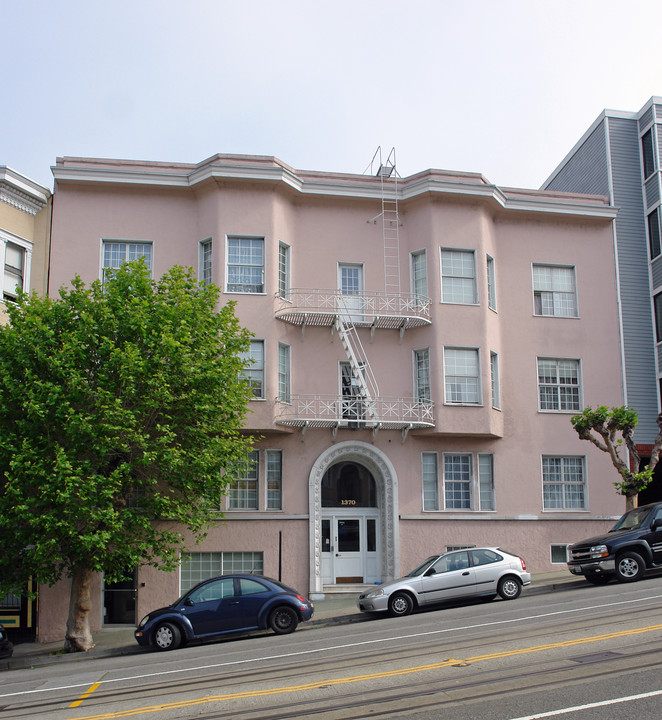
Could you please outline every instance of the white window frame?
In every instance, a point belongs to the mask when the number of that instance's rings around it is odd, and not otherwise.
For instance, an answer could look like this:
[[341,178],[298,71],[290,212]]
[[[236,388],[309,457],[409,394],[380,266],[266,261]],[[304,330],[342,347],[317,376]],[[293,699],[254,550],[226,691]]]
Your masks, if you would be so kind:
[[[581,360],[576,358],[537,357],[536,362],[536,373],[538,393],[538,412],[561,414],[567,413],[574,414],[581,411],[583,404],[582,398],[583,394],[582,367]],[[561,382],[561,368],[563,363],[571,363],[576,369],[577,384]],[[541,382],[541,366],[542,362],[555,364],[555,382]],[[576,387],[576,402],[570,407],[561,407],[566,404],[565,399]],[[543,403],[543,388],[545,392],[545,401],[552,397],[550,390],[555,392],[554,407],[545,407],[549,402]]]
[[210,552],[200,551],[183,551],[180,557],[180,596],[185,593],[200,582],[218,576],[226,574],[234,574],[238,572],[259,575],[264,575],[264,555],[262,551],[214,551]]
[[278,296],[283,299],[290,301],[291,279],[291,246],[283,242],[279,242],[278,251]]
[[[226,235],[226,266],[225,293],[262,295],[266,294],[265,279],[266,255],[266,244],[264,236],[232,235]],[[231,245],[235,242],[240,244],[243,242],[247,243],[247,247],[258,247],[253,243],[258,243],[261,247],[261,263],[246,261],[231,262]],[[259,282],[230,282],[231,268],[245,268],[249,273],[256,272],[259,276]],[[252,250],[249,254],[249,261],[252,256]]]
[[[444,388],[445,404],[459,406],[482,406],[481,356],[479,348],[449,346],[444,348]],[[448,372],[449,358],[451,353],[470,353],[476,357],[476,371],[475,375],[453,373],[452,375]],[[458,378],[474,378],[476,383],[475,400],[469,400],[465,399],[459,400],[454,400],[451,395],[450,388],[452,384],[454,386],[459,385],[461,391],[462,385],[457,383],[449,383],[449,377]]]
[[213,245],[212,238],[208,238],[199,242],[199,281],[206,286],[211,285],[213,281]]
[[[100,272],[99,276],[103,284],[106,280],[106,270],[116,270],[123,264],[144,257],[151,275],[153,275],[154,259],[154,248],[152,240],[136,239],[126,239],[102,238],[101,243]],[[106,248],[111,245],[116,245],[122,247],[124,257],[119,266],[105,264],[106,254]],[[146,249],[149,248],[149,252],[137,252],[138,247]]]
[[431,401],[431,383],[430,360],[430,350],[427,346],[426,348],[415,349],[413,352],[414,392],[414,396],[417,400],[426,401]]
[[291,403],[291,345],[278,342],[278,401],[285,403]]
[[410,280],[412,293],[418,297],[424,298],[428,298],[428,285],[427,262],[427,257],[425,249],[410,252]]
[[[442,510],[448,512],[494,512],[496,508],[494,477],[494,453],[472,452],[442,452],[441,457],[441,469],[439,465],[439,454],[435,452],[421,452],[422,506],[424,512],[432,512]],[[447,461],[457,457],[463,463],[468,463],[468,476],[465,480],[449,477]],[[452,482],[467,486],[460,492],[468,497],[469,505],[452,506],[449,502]]]
[[494,471],[494,455],[491,453],[478,453],[478,460],[477,464],[478,470],[478,492],[477,494],[480,511],[495,511],[496,507],[495,500]]
[[[544,512],[562,512],[575,511],[580,512],[588,510],[588,480],[586,462],[586,456],[564,455],[552,455],[546,454],[541,456],[542,505]],[[553,482],[545,477],[545,460],[561,461],[561,476],[559,480]],[[566,460],[575,462],[579,461],[581,470],[581,483],[571,479],[566,479],[566,473],[570,473],[570,469],[566,469]],[[548,505],[548,488],[552,485],[559,485],[562,495],[562,505]],[[573,486],[581,486],[582,504],[578,505],[568,501],[569,494]]]
[[[475,481],[475,461],[473,453],[453,452],[444,452],[442,455],[442,488],[444,509],[453,511],[472,510],[475,508],[475,498],[476,494]],[[447,470],[447,460],[451,460],[453,457],[464,462],[468,460],[469,465],[468,470],[469,474],[467,480],[461,480],[452,477],[448,477]],[[466,489],[460,492],[465,493],[468,491],[468,505],[457,505],[449,503],[449,492],[457,492],[451,489],[451,484],[465,485]]]
[[500,411],[501,407],[500,382],[499,357],[497,353],[493,351],[490,351],[490,371],[491,389],[492,407]]
[[497,311],[496,286],[495,267],[495,260],[491,255],[487,254],[486,257],[487,291],[488,303],[488,307],[495,312]]
[[259,451],[255,450],[248,453],[246,465],[244,469],[244,474],[235,478],[228,488],[228,492],[226,498],[226,506],[228,510],[239,511],[255,511],[259,510],[260,467],[261,465]]
[[[538,317],[579,318],[576,267],[571,265],[567,265],[540,263],[532,263],[533,308],[534,316]],[[538,270],[542,271],[549,270],[548,277],[543,281],[537,272]],[[571,291],[563,281],[562,276],[569,277],[571,281]],[[568,302],[568,298],[572,298],[572,302]]]
[[265,452],[265,490],[266,494],[265,503],[266,510],[283,510],[283,480],[282,467],[283,453],[281,449],[267,449]]
[[[265,341],[262,339],[250,339],[249,351],[240,353],[240,357],[244,360],[251,360],[252,364],[244,369],[242,373],[245,378],[250,381],[250,385],[253,392],[253,396],[250,400],[264,400],[266,396],[265,381],[266,375],[265,371],[266,365],[266,354]],[[257,347],[261,347],[261,364],[258,358]]]
[[423,511],[439,511],[440,507],[439,482],[438,459],[438,452],[421,452],[422,499],[422,505]]
[[15,287],[10,290],[6,288],[7,280],[5,276],[6,252],[8,243],[17,247],[23,252],[22,285],[22,290],[28,293],[30,289],[31,273],[31,264],[33,248],[32,242],[7,231],[0,229],[0,301],[5,302],[9,299],[10,303],[16,296]]
[[[445,304],[475,305],[479,304],[476,277],[476,252],[472,249],[464,249],[441,247],[440,252],[441,302]],[[471,299],[469,299],[466,288],[471,287]]]

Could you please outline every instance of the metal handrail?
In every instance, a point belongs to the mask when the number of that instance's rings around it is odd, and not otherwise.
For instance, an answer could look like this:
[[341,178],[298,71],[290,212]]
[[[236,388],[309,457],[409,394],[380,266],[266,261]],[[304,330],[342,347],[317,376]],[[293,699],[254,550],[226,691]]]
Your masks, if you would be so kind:
[[[368,324],[377,317],[417,318],[427,324],[430,320],[430,311],[431,301],[429,297],[412,293],[388,293],[381,291],[370,291],[351,296],[352,304],[352,313],[362,319],[355,322]],[[322,314],[332,316],[344,310],[348,298],[337,289],[295,288],[289,290],[283,295],[276,295],[276,316],[298,313]]]
[[387,427],[434,427],[433,402],[417,398],[377,397],[371,398],[370,413],[362,396],[341,396],[314,394],[305,395],[292,395],[289,403],[277,402],[276,423],[302,426],[306,424],[330,425],[357,422],[363,422],[368,426],[377,424]]

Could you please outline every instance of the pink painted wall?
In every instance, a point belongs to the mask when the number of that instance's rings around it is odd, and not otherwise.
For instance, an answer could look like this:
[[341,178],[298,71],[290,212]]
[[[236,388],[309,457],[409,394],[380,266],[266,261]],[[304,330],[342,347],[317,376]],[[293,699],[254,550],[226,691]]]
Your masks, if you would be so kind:
[[[402,341],[396,330],[359,331],[384,397],[413,395],[413,350],[429,346],[436,427],[411,431],[404,442],[399,431],[338,431],[335,443],[347,440],[371,443],[388,458],[397,471],[400,571],[406,572],[422,558],[451,544],[501,545],[524,556],[532,573],[559,569],[550,562],[550,545],[571,542],[606,528],[625,506],[612,487],[615,472],[607,457],[576,437],[569,420],[572,413],[538,412],[536,357],[581,358],[584,405],[623,404],[617,303],[611,225],[607,217],[570,216],[552,204],[549,209],[506,210],[490,196],[483,198],[459,192],[420,194],[400,203],[401,291],[410,292],[409,252],[426,249],[432,325],[405,332]],[[224,294],[223,300],[236,300],[239,320],[266,343],[266,399],[252,402],[247,427],[260,433],[258,448],[283,450],[283,511],[265,512],[263,492],[258,512],[228,512],[196,550],[263,551],[265,574],[276,576],[278,531],[283,533],[282,580],[307,593],[310,575],[308,478],[314,463],[334,442],[330,429],[294,431],[275,423],[278,342],[291,345],[293,394],[338,394],[338,362],[347,360],[341,344],[328,328],[308,327],[306,331],[273,318],[279,240],[291,246],[291,287],[336,288],[338,262],[364,263],[366,291],[383,290],[384,276],[381,225],[367,222],[381,211],[378,197],[356,197],[351,188],[371,185],[365,178],[324,176],[335,192],[305,194],[276,181],[218,179],[183,188],[58,180],[54,208],[50,288],[53,294],[77,272],[88,282],[100,276],[101,239],[152,240],[155,277],[176,263],[197,266],[199,241],[213,238],[213,281],[225,287],[225,235],[253,235],[265,238],[265,295]],[[448,452],[494,453],[496,511],[422,511],[421,452]],[[543,509],[541,455],[585,455],[588,481],[588,509],[553,513]],[[532,262],[576,266],[579,318],[545,318],[533,316]],[[480,347],[484,405],[476,408],[444,405],[443,346]],[[479,304],[473,306],[441,304],[440,248],[466,249],[475,251]],[[155,607],[171,602],[179,593],[179,575],[143,567],[139,576],[137,619]],[[43,640],[61,633],[66,612],[64,587],[42,590],[49,606],[40,617]],[[491,408],[489,351],[499,354],[502,411]],[[487,307],[486,253],[495,259],[497,313]],[[175,174],[190,167],[166,166]],[[474,175],[462,179],[483,186]],[[145,164],[146,173],[163,169]],[[531,192],[532,200],[546,195]]]

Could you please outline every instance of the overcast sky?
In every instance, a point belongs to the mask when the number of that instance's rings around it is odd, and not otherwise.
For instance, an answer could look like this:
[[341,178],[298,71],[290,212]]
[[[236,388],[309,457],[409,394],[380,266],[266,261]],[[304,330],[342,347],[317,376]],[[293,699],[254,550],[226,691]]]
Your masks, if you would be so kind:
[[0,83],[0,162],[52,189],[51,165],[62,155],[198,162],[216,153],[274,155],[297,169],[362,173],[378,147],[396,149],[398,172],[404,176],[430,168],[482,172],[490,181],[503,186],[539,187],[604,108],[638,111],[652,95],[662,95],[662,54],[659,39],[662,22],[661,0],[332,0],[131,0],[0,0],[2,79]]

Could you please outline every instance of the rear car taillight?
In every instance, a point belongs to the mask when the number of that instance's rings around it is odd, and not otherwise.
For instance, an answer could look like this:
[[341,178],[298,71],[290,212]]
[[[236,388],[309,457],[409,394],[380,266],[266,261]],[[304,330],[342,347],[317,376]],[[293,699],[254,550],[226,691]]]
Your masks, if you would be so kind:
[[525,560],[521,557],[519,558],[521,565],[522,569],[525,573],[526,569],[526,564]]

